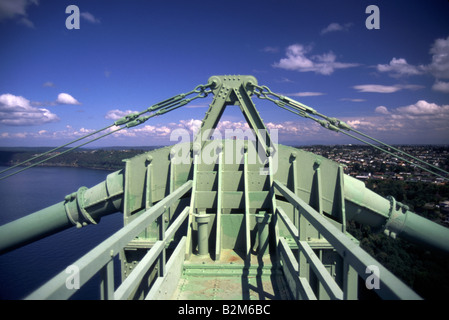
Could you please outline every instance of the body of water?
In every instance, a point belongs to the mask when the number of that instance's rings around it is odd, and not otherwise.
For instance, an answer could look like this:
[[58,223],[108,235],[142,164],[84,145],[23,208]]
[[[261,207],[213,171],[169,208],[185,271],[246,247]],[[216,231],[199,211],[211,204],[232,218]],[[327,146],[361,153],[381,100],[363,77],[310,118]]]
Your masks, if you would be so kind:
[[[122,227],[123,223],[122,213],[116,213],[102,218],[98,225],[89,225],[80,229],[74,227],[66,230],[0,256],[0,299],[22,299],[57,274]],[[76,191],[82,186],[91,187],[105,180],[110,172],[106,171],[77,168],[59,167],[36,167],[0,181],[0,225],[10,222],[64,200],[65,196]],[[99,287],[100,279],[97,275],[83,287],[74,294],[73,299],[99,299]],[[116,283],[120,275],[118,259],[116,259],[115,272]],[[7,167],[0,167],[0,171]]]

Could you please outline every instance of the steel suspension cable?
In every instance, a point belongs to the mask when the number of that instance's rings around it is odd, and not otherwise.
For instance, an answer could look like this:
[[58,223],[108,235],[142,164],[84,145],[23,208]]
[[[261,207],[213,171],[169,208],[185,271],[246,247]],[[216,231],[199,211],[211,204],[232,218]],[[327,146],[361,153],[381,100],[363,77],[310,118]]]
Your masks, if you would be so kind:
[[110,125],[102,129],[96,130],[97,131],[91,133],[72,141],[55,148],[54,148],[43,153],[28,159],[20,163],[3,170],[0,173],[1,174],[23,165],[31,161],[33,161],[53,152],[54,152],[67,146],[74,143],[82,140],[88,137],[108,129],[113,126],[115,125],[113,124]]
[[[270,100],[278,106],[284,109],[302,117],[311,119],[317,122],[322,126],[332,131],[340,132],[377,149],[400,159],[425,171],[432,173],[448,181],[449,178],[441,175],[393,153],[378,146],[344,131],[344,130],[353,132],[382,145],[430,167],[449,175],[449,173],[443,169],[433,165],[401,150],[369,136],[353,128],[344,122],[336,118],[328,117],[318,112],[314,109],[285,96],[274,93],[266,86],[261,86],[255,85],[253,86],[260,91],[254,93],[260,98]],[[312,114],[323,118],[324,120],[316,119],[308,114]],[[272,99],[266,95],[272,95],[280,100]]]
[[302,114],[282,106],[282,108],[293,113],[302,117],[310,119],[318,123],[325,128],[333,131],[340,132],[355,139],[359,141],[375,148],[381,151],[396,157],[401,160],[413,165],[423,170],[438,176],[446,180],[449,180],[449,178],[445,177],[426,168],[414,163],[391,152],[373,144],[358,137],[344,131],[330,123],[326,121],[320,120],[310,116],[304,113]]
[[38,165],[43,163],[56,157],[60,156],[64,154],[72,151],[83,146],[100,139],[104,137],[119,131],[127,127],[121,127],[117,129],[102,135],[79,145],[66,150],[62,152],[37,162],[27,166],[6,176],[0,177],[0,181],[14,175]]
[[[68,149],[62,152],[39,161],[29,165],[21,169],[0,178],[2,180],[52,159],[74,150],[112,134],[117,132],[123,129],[133,127],[141,124],[153,117],[161,115],[179,108],[198,98],[206,98],[211,91],[209,87],[213,85],[211,82],[205,85],[198,85],[195,89],[183,94],[172,97],[150,107],[140,112],[129,114],[110,125],[60,146],[52,149],[44,153],[26,160],[20,163],[1,171],[0,174],[4,173],[10,170],[42,157],[74,143],[101,132],[115,126],[125,125],[84,143]],[[197,93],[197,95],[191,98],[185,98],[193,93]],[[148,112],[152,112],[152,114],[142,117],[140,116]]]

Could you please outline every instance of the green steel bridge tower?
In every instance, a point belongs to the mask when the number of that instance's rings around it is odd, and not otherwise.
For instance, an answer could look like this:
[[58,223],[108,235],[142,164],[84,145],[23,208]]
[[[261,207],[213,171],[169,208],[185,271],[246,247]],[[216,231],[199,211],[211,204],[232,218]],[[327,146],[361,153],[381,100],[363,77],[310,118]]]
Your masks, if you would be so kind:
[[[105,299],[296,299],[304,300],[327,299],[358,299],[359,282],[369,285],[381,299],[422,299],[418,295],[359,246],[358,241],[346,231],[346,221],[353,220],[394,237],[400,237],[446,254],[449,250],[449,230],[414,213],[391,197],[385,198],[366,188],[363,182],[345,174],[341,164],[309,152],[278,144],[265,125],[254,105],[252,97],[270,100],[276,105],[297,115],[317,122],[325,128],[353,136],[357,134],[369,138],[338,119],[325,116],[314,109],[259,85],[253,76],[230,75],[211,77],[206,85],[199,85],[193,90],[158,103],[139,113],[131,114],[88,136],[111,129],[91,142],[117,131],[139,125],[150,119],[183,106],[193,100],[213,94],[214,98],[193,140],[154,150],[126,160],[123,169],[109,174],[106,180],[92,188],[81,187],[58,203],[0,227],[0,253],[4,253],[68,228],[100,223],[101,217],[119,212],[123,213],[123,227],[73,263],[77,270],[77,280],[81,286],[98,273],[102,274],[101,297]],[[217,138],[214,130],[227,106],[239,106],[253,134],[252,138],[237,136],[226,139]],[[76,291],[67,285],[68,274],[63,270],[25,299],[69,299]],[[114,287],[113,258],[119,255],[121,267],[120,286]],[[376,143],[371,146],[385,151],[378,140],[373,139]]]

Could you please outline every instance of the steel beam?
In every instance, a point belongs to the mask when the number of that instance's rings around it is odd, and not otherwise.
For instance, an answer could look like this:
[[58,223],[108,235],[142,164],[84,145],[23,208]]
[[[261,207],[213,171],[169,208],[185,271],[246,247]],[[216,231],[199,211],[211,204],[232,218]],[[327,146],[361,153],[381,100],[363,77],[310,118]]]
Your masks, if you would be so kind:
[[108,175],[106,180],[91,188],[81,187],[78,191],[66,196],[66,200],[6,224],[0,227],[0,255],[23,246],[30,243],[67,229],[74,226],[81,227],[91,223],[95,224],[104,216],[120,211],[122,205],[123,185],[123,174],[121,170]]

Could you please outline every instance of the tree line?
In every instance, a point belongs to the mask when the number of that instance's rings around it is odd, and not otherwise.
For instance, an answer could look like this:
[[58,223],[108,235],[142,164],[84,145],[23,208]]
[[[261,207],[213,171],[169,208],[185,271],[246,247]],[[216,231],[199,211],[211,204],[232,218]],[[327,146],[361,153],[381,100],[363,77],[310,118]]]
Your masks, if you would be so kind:
[[[133,149],[120,150],[98,149],[93,150],[89,150],[73,151],[65,154],[61,154],[56,157],[45,162],[41,165],[50,166],[63,166],[110,170],[117,170],[123,168],[124,166],[123,160],[142,153],[149,150]],[[0,151],[0,165],[10,166],[18,164],[45,152],[46,150],[39,149],[25,150],[19,149],[21,150],[4,150]],[[55,152],[47,155],[42,158],[45,159],[53,156],[59,153]],[[31,162],[27,162],[24,166],[31,164],[42,159],[37,159],[36,161]]]

